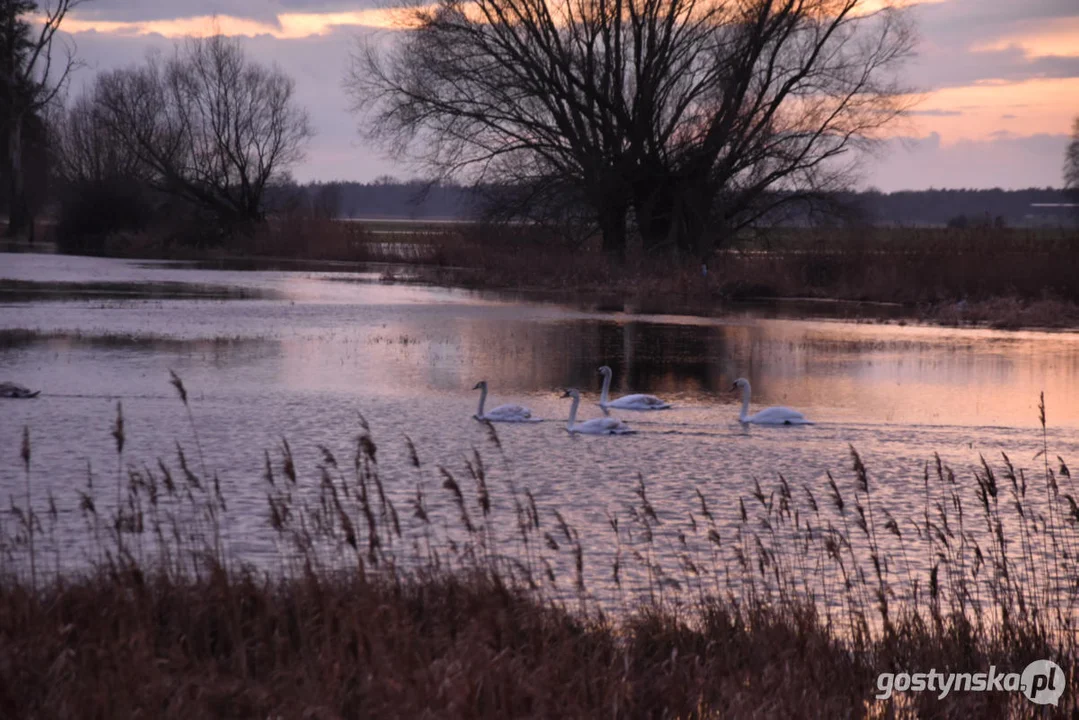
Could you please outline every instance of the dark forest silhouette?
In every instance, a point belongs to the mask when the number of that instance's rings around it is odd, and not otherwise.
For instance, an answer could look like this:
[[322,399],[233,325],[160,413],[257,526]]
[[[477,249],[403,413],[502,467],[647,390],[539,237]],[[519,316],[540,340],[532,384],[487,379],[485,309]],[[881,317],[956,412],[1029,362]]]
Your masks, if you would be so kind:
[[[871,191],[835,195],[837,214],[823,216],[813,220],[826,223],[838,220],[883,225],[935,226],[969,226],[986,225],[1020,227],[1057,226],[1074,222],[1075,209],[1065,206],[1072,201],[1063,189],[1032,188],[1021,190],[935,189],[886,193]],[[301,186],[299,190],[306,203],[328,215],[349,219],[478,220],[484,216],[483,193],[468,187],[441,184],[431,185],[419,181],[397,182],[383,180],[372,183],[345,182],[313,183]],[[809,221],[803,217],[793,217],[786,220],[795,224]]]

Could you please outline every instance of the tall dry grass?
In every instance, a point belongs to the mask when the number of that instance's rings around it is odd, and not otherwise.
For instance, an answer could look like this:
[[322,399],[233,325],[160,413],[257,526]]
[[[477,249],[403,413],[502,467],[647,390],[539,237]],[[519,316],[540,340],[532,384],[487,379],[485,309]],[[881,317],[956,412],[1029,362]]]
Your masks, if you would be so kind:
[[[1071,301],[1079,300],[1073,279],[1079,271],[1079,233],[1065,229],[949,228],[871,228],[779,229],[751,233],[724,241],[708,262],[707,290],[722,296],[747,294],[865,299],[913,303],[965,298],[972,300],[1003,296],[1039,299],[1047,294]],[[400,242],[384,242],[375,235],[364,236],[356,245],[367,245],[370,259],[392,261],[408,260],[424,264],[457,268],[462,281],[483,286],[590,289],[598,280],[612,289],[624,289],[639,281],[670,279],[685,271],[700,277],[701,259],[653,256],[631,247],[621,263],[604,256],[594,238],[583,243],[570,242],[547,230],[525,226],[476,224],[399,233]],[[400,255],[404,247],[420,248],[413,256]],[[363,228],[363,223],[346,224]]]
[[[196,244],[187,239],[194,231],[170,226],[101,237],[100,255],[178,259],[291,260],[408,265],[408,279],[477,289],[602,294],[637,304],[648,302],[661,312],[701,312],[729,301],[766,298],[805,298],[901,304],[909,317],[950,325],[1074,327],[1079,321],[1079,233],[1072,229],[838,227],[834,228],[780,228],[717,239],[719,250],[706,258],[707,273],[701,274],[702,259],[650,255],[631,245],[624,258],[612,259],[600,250],[598,238],[571,237],[549,228],[517,224],[345,222],[312,212],[295,210],[277,215],[251,231]],[[401,271],[385,270],[387,279],[402,280]]]
[[796,294],[907,303],[934,303],[959,300],[975,301],[1006,297],[1030,301],[1049,297],[1073,303],[1079,301],[1079,287],[1072,280],[1079,271],[1079,232],[1064,229],[950,228],[847,228],[827,230],[774,231],[734,246],[727,257],[732,273],[772,285],[779,295]]
[[656,257],[631,249],[620,262],[603,255],[596,243],[571,244],[533,228],[474,225],[442,233],[402,237],[402,244],[366,242],[369,260],[414,262],[420,281],[472,287],[547,292],[597,293],[617,296],[632,303],[655,305],[657,311],[704,311],[730,301],[769,298],[806,298],[900,304],[909,317],[950,325],[988,325],[998,327],[1075,327],[1079,320],[1079,235],[1069,230],[986,228],[960,229],[928,228],[855,228],[777,230],[739,237],[708,258],[705,274],[699,258]]
[[116,452],[115,479],[89,474],[76,499],[88,556],[65,564],[56,499],[35,493],[34,430],[27,428],[20,450],[26,491],[0,522],[0,714],[4,717],[750,717],[1035,717],[1042,712],[1018,693],[899,694],[885,702],[875,699],[878,672],[1020,671],[1032,660],[1050,658],[1064,668],[1068,685],[1057,712],[1076,714],[1079,508],[1065,461],[1052,457],[1044,431],[1036,470],[1017,469],[1007,456],[970,470],[970,483],[935,457],[915,479],[924,495],[921,507],[888,507],[856,449],[850,448],[849,473],[814,484],[779,476],[738,500],[738,522],[720,523],[713,508],[733,500],[698,493],[690,508],[656,508],[642,477],[628,506],[607,516],[611,537],[604,547],[588,543],[557,509],[544,510],[528,487],[518,487],[495,426],[487,425],[488,445],[467,458],[464,476],[426,459],[407,437],[408,468],[384,469],[374,431],[359,416],[347,459],[320,445],[321,462],[310,472],[298,465],[289,440],[264,455],[265,526],[277,553],[255,566],[229,553],[233,513],[216,471],[204,462],[197,417],[181,378],[171,377],[188,420],[174,457],[144,464],[124,454],[129,429],[119,404],[110,427]]

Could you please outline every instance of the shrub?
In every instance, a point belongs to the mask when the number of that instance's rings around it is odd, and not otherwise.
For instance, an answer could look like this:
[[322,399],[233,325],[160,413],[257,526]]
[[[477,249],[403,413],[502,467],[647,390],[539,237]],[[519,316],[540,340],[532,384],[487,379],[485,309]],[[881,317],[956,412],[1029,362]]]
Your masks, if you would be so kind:
[[133,178],[115,178],[101,181],[86,181],[69,184],[61,191],[56,236],[59,249],[63,252],[85,254],[98,254],[104,252],[106,241],[110,235],[144,231],[154,218],[154,198],[141,182]]

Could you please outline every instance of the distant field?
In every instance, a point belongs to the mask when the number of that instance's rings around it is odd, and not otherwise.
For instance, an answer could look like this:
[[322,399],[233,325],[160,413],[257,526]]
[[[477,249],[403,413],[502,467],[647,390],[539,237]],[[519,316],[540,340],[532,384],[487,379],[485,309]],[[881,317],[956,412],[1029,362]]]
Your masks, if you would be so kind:
[[339,222],[362,228],[366,232],[376,235],[440,235],[455,231],[463,227],[477,224],[475,220],[457,219],[421,219],[399,218],[337,218]]

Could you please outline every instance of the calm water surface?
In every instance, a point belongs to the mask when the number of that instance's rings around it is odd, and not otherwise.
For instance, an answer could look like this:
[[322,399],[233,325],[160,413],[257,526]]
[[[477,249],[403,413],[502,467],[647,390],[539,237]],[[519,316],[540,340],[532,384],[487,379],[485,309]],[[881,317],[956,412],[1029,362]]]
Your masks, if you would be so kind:
[[[848,444],[863,454],[881,503],[901,517],[921,507],[923,465],[939,453],[966,485],[981,453],[995,463],[1002,450],[1027,471],[1041,468],[1038,393],[1045,391],[1050,454],[1079,462],[1079,334],[951,329],[764,318],[749,311],[709,318],[599,312],[579,305],[529,303],[456,290],[380,283],[378,273],[240,272],[191,269],[182,265],[57,256],[0,254],[0,376],[43,391],[34,401],[0,401],[0,494],[22,493],[23,477],[18,457],[23,426],[31,430],[36,495],[50,488],[71,521],[67,542],[79,543],[75,489],[84,487],[88,466],[108,477],[118,462],[110,433],[117,400],[123,402],[129,463],[175,457],[175,442],[191,443],[190,427],[167,377],[171,368],[185,380],[206,458],[230,498],[230,542],[237,555],[255,559],[271,551],[262,474],[263,453],[287,437],[296,451],[300,472],[315,478],[319,442],[348,457],[363,413],[378,444],[380,464],[402,497],[412,491],[404,435],[413,438],[422,460],[460,472],[472,447],[491,450],[486,431],[474,420],[477,380],[489,381],[492,402],[524,402],[547,423],[498,427],[507,460],[495,473],[531,489],[543,507],[558,507],[582,533],[582,543],[603,547],[607,510],[618,513],[631,502],[638,472],[662,516],[685,517],[700,487],[722,523],[737,523],[739,497],[749,496],[755,478],[770,487],[780,473],[797,485],[820,487],[827,470],[851,488]],[[613,412],[639,431],[630,437],[571,437],[563,430],[569,402],[558,398],[559,387],[578,386],[586,395],[581,417],[598,416],[599,364],[613,367],[617,393],[648,391],[673,401],[675,409],[660,413]],[[801,410],[818,424],[810,427],[741,427],[731,382],[742,375],[754,384],[753,407],[782,403]]]

